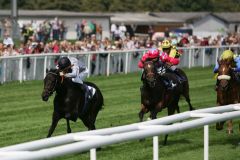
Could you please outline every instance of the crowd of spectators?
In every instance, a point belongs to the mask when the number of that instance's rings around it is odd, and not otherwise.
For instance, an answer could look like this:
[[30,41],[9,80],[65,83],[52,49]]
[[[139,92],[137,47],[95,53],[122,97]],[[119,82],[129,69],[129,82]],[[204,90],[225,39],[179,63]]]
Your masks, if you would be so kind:
[[39,23],[35,22],[37,21],[32,21],[31,23],[21,24],[20,29],[21,27],[21,38],[23,42],[23,44],[27,44],[27,43],[29,39],[30,38],[34,37],[37,42],[41,42],[45,43],[49,41],[50,40],[63,40],[65,39],[65,35],[67,31],[67,27],[65,26],[64,21],[60,20],[56,17],[53,21],[44,20],[43,22]]
[[140,49],[151,48],[153,47],[158,48],[164,39],[169,39],[175,45],[180,47],[199,46],[208,46],[215,45],[213,46],[230,45],[235,45],[240,44],[240,36],[236,33],[232,33],[225,36],[219,35],[215,37],[203,37],[191,36],[187,34],[179,34],[169,33],[168,37],[155,37],[154,32],[151,28],[148,35],[149,36],[137,36],[132,33],[127,32],[127,28],[123,24],[119,26],[115,25],[111,25],[111,39],[102,37],[102,27],[93,21],[87,22],[89,21],[83,20],[80,24],[76,24],[76,29],[77,39],[74,41],[69,41],[65,39],[65,35],[67,31],[66,27],[64,26],[64,22],[56,18],[52,21],[44,21],[38,24],[33,22],[28,24],[23,24],[21,32],[22,39],[19,45],[15,47],[14,43],[8,31],[4,33],[4,38],[2,42],[0,42],[0,56],[6,56],[22,54],[54,53],[68,53],[84,51],[97,51],[120,50],[125,50]]

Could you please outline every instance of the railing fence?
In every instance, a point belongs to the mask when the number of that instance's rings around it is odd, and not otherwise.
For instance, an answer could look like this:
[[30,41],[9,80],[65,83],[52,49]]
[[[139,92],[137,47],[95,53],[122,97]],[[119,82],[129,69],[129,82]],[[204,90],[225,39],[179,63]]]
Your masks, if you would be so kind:
[[[160,135],[172,133],[198,127],[204,126],[204,160],[208,160],[209,156],[209,124],[210,124],[227,120],[232,119],[240,118],[240,104],[235,104],[233,105],[229,105],[202,109],[193,111],[189,111],[174,115],[161,118],[154,120],[122,126],[83,132],[75,133],[43,139],[11,146],[0,148],[0,160],[25,160],[48,159],[65,155],[70,154],[78,153],[90,150],[90,160],[97,160],[96,152],[96,148],[113,144],[134,140],[150,137],[153,137],[153,160],[158,160],[159,158],[158,136]],[[224,131],[223,134],[227,134]]]
[[[143,50],[138,50],[116,51],[92,52],[66,53],[62,54],[50,54],[52,53],[44,54],[24,55],[16,56],[12,56],[0,57],[0,82],[3,83],[9,81],[19,80],[21,82],[27,80],[40,80],[44,78],[46,74],[46,69],[55,68],[56,62],[60,56],[73,56],[83,61],[88,67],[90,72],[88,76],[95,75],[105,75],[109,76],[110,74],[119,73],[124,73],[135,72],[140,70],[137,65],[139,60],[143,54],[147,50],[145,49]],[[199,66],[205,67],[215,64],[219,56],[224,50],[229,48],[233,49],[237,53],[239,53],[240,46],[223,46],[221,47],[201,47],[179,48],[183,53],[181,57],[181,61],[178,67],[187,67],[189,68]]]

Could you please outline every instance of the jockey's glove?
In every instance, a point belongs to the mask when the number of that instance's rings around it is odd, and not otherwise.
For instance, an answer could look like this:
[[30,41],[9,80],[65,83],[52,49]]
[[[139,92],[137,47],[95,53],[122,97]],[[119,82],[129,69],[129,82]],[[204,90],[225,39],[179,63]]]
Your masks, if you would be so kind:
[[59,72],[60,76],[64,76],[65,75],[64,72],[60,72],[60,74]]

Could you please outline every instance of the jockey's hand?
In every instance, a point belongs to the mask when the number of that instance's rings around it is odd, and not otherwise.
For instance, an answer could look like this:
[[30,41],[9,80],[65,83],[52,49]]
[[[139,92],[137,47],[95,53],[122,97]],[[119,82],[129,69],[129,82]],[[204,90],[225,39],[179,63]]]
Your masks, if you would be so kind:
[[65,75],[64,72],[60,72],[60,74],[59,72],[60,76],[64,76]]

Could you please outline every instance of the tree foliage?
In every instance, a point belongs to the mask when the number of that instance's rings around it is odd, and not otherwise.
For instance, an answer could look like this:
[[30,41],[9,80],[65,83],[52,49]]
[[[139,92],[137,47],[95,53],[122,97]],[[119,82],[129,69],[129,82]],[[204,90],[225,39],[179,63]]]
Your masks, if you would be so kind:
[[[198,11],[229,12],[233,12],[240,11],[240,0],[202,0],[200,1],[192,0],[137,0],[18,0],[18,9],[39,10],[47,9],[52,10],[64,10],[68,11],[91,12],[136,12],[149,11],[153,12],[166,11],[183,11],[187,12],[192,11]],[[0,0],[0,9],[10,9],[11,5],[11,0]]]

